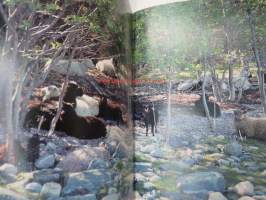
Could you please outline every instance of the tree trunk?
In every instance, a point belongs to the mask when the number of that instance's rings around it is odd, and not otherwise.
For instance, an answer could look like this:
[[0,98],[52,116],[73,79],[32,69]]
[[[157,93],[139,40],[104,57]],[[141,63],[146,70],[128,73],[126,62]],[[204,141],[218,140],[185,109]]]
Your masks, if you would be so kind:
[[261,100],[264,112],[265,115],[266,113],[266,109],[265,94],[264,81],[264,77],[262,72],[262,68],[261,61],[259,55],[259,51],[257,47],[256,31],[255,22],[252,15],[250,8],[247,9],[248,20],[251,31],[251,39],[252,49],[255,57],[257,68],[259,83],[259,88],[261,96]]
[[[222,11],[223,15],[224,23],[223,32],[224,30],[225,39],[224,50],[226,55],[229,56],[230,54],[230,40],[228,28],[228,20],[226,18],[226,9],[224,4],[224,0],[221,0]],[[228,80],[229,86],[229,100],[231,101],[235,101],[235,90],[233,82],[233,68],[231,60],[231,58],[229,58],[229,62],[227,59],[228,70],[229,74],[229,82]]]
[[204,60],[203,64],[204,68],[204,78],[202,88],[203,102],[205,113],[210,125],[211,130],[214,130],[214,125],[213,121],[210,116],[209,110],[208,108],[205,94],[206,94],[205,88],[206,86],[206,76],[207,66],[207,62],[206,55],[204,55]]

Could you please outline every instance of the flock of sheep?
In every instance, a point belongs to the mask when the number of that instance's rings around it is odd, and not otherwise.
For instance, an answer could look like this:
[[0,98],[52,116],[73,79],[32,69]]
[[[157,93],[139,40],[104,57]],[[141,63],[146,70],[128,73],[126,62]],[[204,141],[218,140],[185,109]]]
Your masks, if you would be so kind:
[[[72,81],[68,85],[66,92],[63,99],[63,103],[62,112],[60,113],[60,117],[56,125],[55,130],[58,131],[63,132],[70,136],[73,136],[80,139],[93,139],[107,136],[106,135],[106,124],[110,122],[111,123],[122,124],[126,123],[123,117],[123,112],[122,105],[112,101],[106,97],[97,97],[84,94],[83,90],[76,82]],[[49,86],[39,89],[39,91],[41,98],[40,100],[31,101],[28,106],[29,110],[26,115],[24,122],[24,128],[37,128],[39,127],[44,130],[49,130],[53,119],[56,114],[59,102],[58,101],[62,89],[57,87],[54,85],[49,85]],[[100,61],[96,64],[96,68],[107,75],[112,76],[114,75],[115,70],[112,59]],[[53,108],[47,106],[47,103],[54,104]]]

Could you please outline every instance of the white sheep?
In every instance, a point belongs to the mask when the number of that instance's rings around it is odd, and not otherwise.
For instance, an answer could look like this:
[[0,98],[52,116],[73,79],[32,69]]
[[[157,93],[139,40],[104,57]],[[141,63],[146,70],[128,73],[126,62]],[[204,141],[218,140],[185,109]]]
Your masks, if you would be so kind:
[[95,99],[92,97],[86,95],[82,95],[84,96],[78,97],[76,99],[76,106],[75,111],[77,115],[81,117],[96,116],[99,114],[99,102]]
[[51,85],[43,88],[41,88],[41,92],[43,96],[42,101],[50,100],[52,98],[59,97],[61,92],[59,88],[54,85]]
[[116,75],[115,71],[115,67],[113,63],[113,58],[109,59],[102,60],[97,62],[96,66],[96,70],[97,69],[103,73],[108,76],[115,77]]

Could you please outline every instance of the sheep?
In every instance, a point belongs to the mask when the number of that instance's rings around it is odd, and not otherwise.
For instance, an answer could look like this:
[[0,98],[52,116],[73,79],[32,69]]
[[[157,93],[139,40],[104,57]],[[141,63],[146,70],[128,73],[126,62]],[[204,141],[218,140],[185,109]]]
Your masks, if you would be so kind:
[[266,140],[266,117],[260,118],[250,117],[243,115],[243,113],[241,111],[237,110],[235,111],[234,112],[234,122],[235,128],[238,134],[240,134],[240,136],[245,136],[248,138],[253,138],[261,140]]
[[146,129],[146,136],[148,136],[149,123],[151,126],[151,131],[154,137],[154,129],[155,127],[155,132],[157,132],[158,116],[159,118],[157,109],[155,109],[153,105],[149,105],[144,107],[144,121]]
[[[29,106],[29,110],[25,116],[23,127],[27,129],[32,128],[38,128],[41,119],[43,116],[43,121],[40,128],[43,130],[49,130],[50,128],[51,123],[53,119],[56,114],[57,110],[56,108],[50,108],[48,109],[43,106],[40,102],[38,104],[38,102],[35,104],[31,103]],[[60,121],[58,121],[58,122],[56,125],[56,130],[58,131],[62,131],[60,123]]]
[[[207,95],[204,97],[206,97],[206,101],[208,109],[209,109],[209,113],[211,117],[214,117],[215,114],[215,117],[220,117],[221,115],[221,110],[218,104],[214,102],[210,102]],[[195,111],[202,116],[206,116],[206,115],[203,102],[203,96],[201,95],[200,99],[195,102]]]
[[43,96],[42,100],[43,102],[49,100],[53,98],[61,96],[60,95],[60,89],[54,85],[51,85],[43,88],[41,88],[41,92]]
[[99,104],[99,113],[98,117],[103,118],[105,120],[116,121],[118,126],[121,123],[123,123],[123,115],[122,110],[120,106],[111,102],[108,102],[106,97],[102,97]]
[[75,110],[77,115],[81,117],[93,116],[97,116],[99,113],[99,102],[97,100],[92,97],[86,95],[82,95],[84,96],[78,97],[76,99],[76,105]]
[[107,59],[99,61],[98,61],[96,65],[96,69],[97,69],[103,73],[108,76],[116,78],[114,77],[116,77],[115,68],[113,61],[113,58],[109,59]]
[[107,132],[106,127],[103,121],[95,117],[79,117],[76,113],[72,105],[67,103],[64,103],[63,107],[63,111],[60,118],[62,126],[63,131],[68,135],[71,136],[81,139],[96,139],[101,137],[105,137]]

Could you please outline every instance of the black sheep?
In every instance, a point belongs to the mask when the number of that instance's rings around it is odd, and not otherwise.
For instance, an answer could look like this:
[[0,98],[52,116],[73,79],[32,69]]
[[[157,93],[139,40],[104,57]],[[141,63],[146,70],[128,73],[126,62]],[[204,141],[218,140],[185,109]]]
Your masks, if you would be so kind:
[[[215,114],[215,117],[220,117],[221,115],[221,110],[218,104],[214,102],[209,101],[207,94],[206,96],[205,94],[207,106],[209,111],[210,116],[213,117],[214,117]],[[195,109],[198,114],[202,116],[206,117],[206,115],[203,102],[203,96],[201,95],[200,99],[195,102]]]
[[145,106],[144,111],[144,121],[146,129],[146,136],[148,136],[148,133],[149,125],[151,125],[151,131],[154,137],[154,129],[155,127],[155,132],[157,132],[157,128],[158,120],[159,116],[158,111],[153,105],[147,105],[149,106]]
[[[43,121],[40,128],[43,130],[49,130],[50,128],[51,123],[56,113],[56,109],[44,109],[44,106],[41,104],[35,104],[37,105],[30,106],[29,110],[26,115],[25,118],[23,127],[26,128],[38,128],[41,119],[43,116]],[[61,122],[58,122],[56,126],[56,130],[61,131],[59,127],[60,127],[59,124]]]
[[106,97],[102,97],[99,104],[99,113],[98,117],[103,118],[105,120],[116,121],[118,126],[121,123],[123,123],[123,115],[122,110],[119,105],[110,102],[109,104]]
[[106,136],[106,127],[103,121],[95,117],[79,117],[76,113],[74,109],[71,105],[64,103],[63,107],[63,111],[61,115],[61,123],[63,131],[66,132],[67,135],[75,137],[81,139],[95,139]]
[[63,100],[65,101],[63,102],[72,103],[75,109],[76,106],[76,98],[83,95],[83,91],[81,87],[79,87],[77,83],[73,81],[69,83]]

